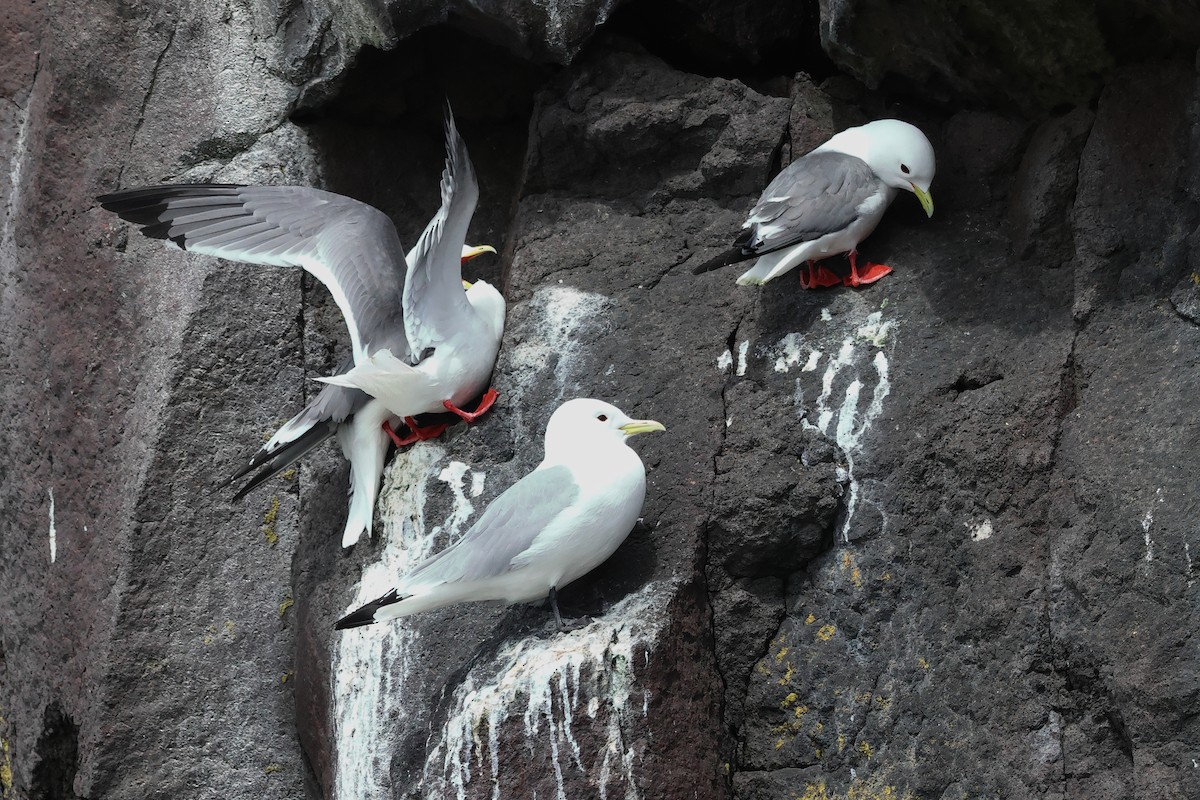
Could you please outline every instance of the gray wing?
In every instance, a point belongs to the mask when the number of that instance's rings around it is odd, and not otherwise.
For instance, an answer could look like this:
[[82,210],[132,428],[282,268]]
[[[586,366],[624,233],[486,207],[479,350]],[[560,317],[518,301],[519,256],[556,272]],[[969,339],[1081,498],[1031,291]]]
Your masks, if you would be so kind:
[[[313,440],[313,446],[334,433],[338,425],[346,421],[370,401],[370,396],[360,390],[325,383],[324,389],[297,414],[280,428],[228,482],[234,481],[260,466],[278,457],[287,456],[289,450],[300,454],[281,463],[285,466],[311,449],[303,440]],[[340,365],[335,374],[344,374],[354,365],[352,357],[348,357]],[[324,430],[319,436],[313,432],[320,426],[324,426]],[[257,484],[250,484],[239,495],[243,494]]]
[[418,585],[435,585],[447,582],[480,580],[499,575],[509,570],[514,559],[527,550],[535,539],[550,523],[577,499],[579,490],[567,468],[559,466],[535,470],[513,485],[492,502],[477,521],[458,542],[424,561],[400,581],[397,588],[400,594]]
[[742,248],[744,254],[761,255],[842,230],[858,219],[858,206],[879,190],[879,179],[866,163],[858,158],[838,153],[819,152],[805,155],[780,172],[768,186],[751,212],[735,245]]
[[409,261],[403,296],[405,322],[410,352],[420,354],[430,347],[435,347],[461,325],[462,317],[472,312],[461,283],[461,265],[462,249],[479,194],[476,176],[465,145],[456,128],[452,114],[447,107],[446,130],[447,156],[441,182],[442,205],[422,233]]
[[[328,384],[324,384],[324,388],[294,417],[280,429],[274,438],[287,439],[286,433],[281,436],[286,429],[294,427],[306,429],[320,422],[342,423],[368,403],[371,396],[358,389]],[[354,365],[353,356],[349,356],[341,363],[334,374],[339,376],[350,370]]]
[[186,250],[263,265],[301,267],[328,286],[346,320],[356,355],[388,346],[399,359],[408,358],[403,322],[404,251],[392,221],[377,209],[347,197],[307,187],[258,187],[223,184],[185,184],[133,188],[98,197],[101,206],[142,227],[144,235],[170,241]]

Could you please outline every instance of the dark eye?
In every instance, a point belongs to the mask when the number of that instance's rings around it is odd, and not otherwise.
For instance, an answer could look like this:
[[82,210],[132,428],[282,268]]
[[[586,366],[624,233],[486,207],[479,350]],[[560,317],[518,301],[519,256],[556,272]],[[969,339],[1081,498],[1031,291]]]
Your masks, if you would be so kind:
[[904,164],[900,164],[900,168],[903,174],[908,175],[906,174],[910,174],[910,170],[908,166]]
[[603,414],[601,414],[597,416],[597,420],[602,422],[606,422],[608,419],[607,415]]

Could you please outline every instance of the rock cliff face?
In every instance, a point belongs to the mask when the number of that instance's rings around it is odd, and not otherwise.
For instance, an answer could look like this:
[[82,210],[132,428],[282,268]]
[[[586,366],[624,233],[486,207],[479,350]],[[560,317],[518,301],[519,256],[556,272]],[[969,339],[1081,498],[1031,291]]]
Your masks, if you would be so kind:
[[[0,798],[739,798],[1200,798],[1197,626],[1200,324],[1200,127],[1196,118],[1198,13],[1186,3],[1016,5],[996,2],[891,4],[854,0],[781,6],[678,0],[674,3],[274,4],[268,1],[167,9],[151,3],[11,5],[0,12],[0,588]],[[380,206],[410,242],[436,207],[442,96],[450,96],[481,178],[482,200],[471,233],[503,254],[471,272],[501,285],[511,310],[495,383],[503,399],[486,419],[394,456],[370,541],[340,550],[347,467],[333,446],[236,504],[220,482],[308,397],[346,349],[344,326],[323,288],[300,275],[163,250],[94,206],[93,195],[122,185],[195,180],[319,185]],[[484,505],[540,459],[543,424],[563,397],[593,395],[666,423],[669,433],[634,442],[650,472],[644,521],[609,562],[562,593],[563,605],[595,622],[560,635],[543,609],[464,605],[385,626],[334,634],[335,617],[465,530]],[[866,289],[804,292],[789,275],[759,290],[734,286],[736,267],[697,277],[690,270],[726,246],[772,171],[839,129],[885,114],[913,120],[929,133],[940,159],[932,221],[905,195],[862,249],[896,273]]]

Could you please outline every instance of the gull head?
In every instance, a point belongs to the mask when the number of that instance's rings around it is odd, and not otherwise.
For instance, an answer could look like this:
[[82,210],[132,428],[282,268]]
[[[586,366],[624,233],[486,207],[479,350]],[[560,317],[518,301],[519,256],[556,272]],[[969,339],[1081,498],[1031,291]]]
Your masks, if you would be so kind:
[[462,246],[460,264],[462,265],[485,253],[497,254],[495,248],[490,245],[480,245],[474,246],[465,244]]
[[882,119],[842,131],[817,150],[839,152],[861,158],[889,186],[910,191],[915,194],[928,216],[932,216],[934,207],[930,189],[936,170],[935,156],[932,146],[920,129],[908,123],[893,119]]
[[638,434],[666,430],[658,421],[633,419],[611,404],[599,400],[587,398],[576,398],[563,403],[552,415],[546,429],[546,452],[567,450],[582,451],[588,448],[610,446],[615,443],[625,443],[630,437]]

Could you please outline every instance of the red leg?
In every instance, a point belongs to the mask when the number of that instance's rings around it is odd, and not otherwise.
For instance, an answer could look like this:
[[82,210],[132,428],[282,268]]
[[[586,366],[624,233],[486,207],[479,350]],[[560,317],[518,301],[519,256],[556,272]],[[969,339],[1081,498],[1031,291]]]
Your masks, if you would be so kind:
[[390,436],[397,447],[402,448],[418,442],[436,438],[448,427],[444,422],[425,427],[419,426],[414,417],[405,417],[405,422],[410,431],[409,435],[402,438],[395,433],[388,421],[383,422],[382,428]]
[[852,249],[848,255],[851,267],[851,274],[843,279],[844,285],[855,287],[874,283],[893,271],[888,265],[867,263],[863,272],[858,273],[856,261],[857,251]]
[[449,400],[444,401],[443,405],[449,411],[457,415],[464,420],[470,423],[475,421],[489,410],[499,396],[493,388],[489,388],[482,398],[480,403],[475,412],[467,412],[457,407]]

